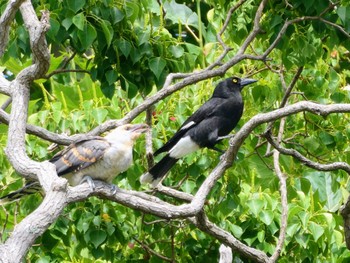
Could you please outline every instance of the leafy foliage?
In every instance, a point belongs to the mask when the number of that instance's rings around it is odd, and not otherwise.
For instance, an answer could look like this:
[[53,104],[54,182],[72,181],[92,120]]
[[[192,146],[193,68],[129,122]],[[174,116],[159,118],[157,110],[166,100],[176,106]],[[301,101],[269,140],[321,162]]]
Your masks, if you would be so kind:
[[[58,73],[49,78],[36,81],[32,88],[28,122],[55,132],[80,133],[87,132],[108,119],[119,119],[144,100],[145,96],[161,88],[168,73],[176,72],[191,72],[214,62],[223,50],[216,38],[233,3],[224,0],[187,2],[164,1],[163,6],[157,1],[113,0],[41,1],[33,0],[36,10],[49,9],[51,16],[51,28],[46,37],[51,47],[51,65],[49,73]],[[68,206],[65,212],[35,244],[26,258],[32,262],[163,262],[160,258],[150,255],[142,245],[146,245],[158,253],[181,262],[216,262],[218,257],[218,241],[204,234],[184,220],[160,221],[156,218],[105,200],[91,198],[86,201]],[[297,69],[303,66],[303,71],[289,103],[306,99],[325,104],[334,103],[350,103],[349,91],[345,87],[350,80],[349,39],[342,32],[319,20],[305,20],[291,24],[267,61],[245,61],[228,70],[227,75],[247,75],[253,72],[259,81],[254,87],[244,90],[245,111],[239,126],[260,112],[267,112],[279,106],[285,94],[277,71],[283,69],[286,82],[290,83]],[[274,252],[281,223],[281,208],[278,181],[273,170],[272,158],[264,155],[270,150],[259,136],[267,128],[261,125],[248,138],[241,149],[234,165],[217,184],[211,194],[205,209],[210,220],[246,244],[261,250],[270,255]],[[288,175],[288,224],[285,245],[279,262],[342,262],[350,258],[344,242],[342,221],[338,211],[348,196],[349,184],[348,175],[343,171],[323,172],[312,170],[291,157],[281,156],[280,163],[284,173]],[[350,129],[348,115],[333,115],[324,117],[301,113],[287,118],[283,144],[318,162],[350,161],[349,149]],[[154,148],[161,146],[187,118],[210,96],[218,79],[212,79],[189,87],[159,102],[153,113]],[[304,16],[319,16],[329,5],[329,1],[294,1],[268,1],[262,23],[263,32],[251,45],[249,53],[262,53],[273,43],[285,22]],[[173,186],[185,176],[189,177],[180,188],[183,192],[194,193],[219,160],[219,154],[205,149],[182,159],[166,179],[164,184]],[[12,29],[8,48],[1,61],[0,69],[17,75],[24,66],[31,63],[31,53],[25,28],[18,16]],[[222,38],[233,49],[226,60],[236,53],[251,30],[259,1],[249,1],[235,11]],[[0,237],[5,240],[16,223],[36,208],[42,198],[38,194],[6,207],[0,212],[0,224],[6,229]],[[134,166],[114,181],[121,188],[142,190],[137,178],[145,171],[144,141],[135,146]],[[341,1],[336,10],[328,10],[321,18],[343,27],[350,34],[349,1]],[[3,194],[18,188],[22,184],[1,151],[0,158],[2,165],[0,176]],[[27,136],[27,151],[34,160],[46,160],[51,154],[47,149],[50,143],[33,136]],[[6,124],[0,126],[0,148],[4,149],[6,142]],[[140,115],[135,122],[144,122],[144,115]],[[236,262],[245,259],[235,253]],[[222,142],[221,149],[227,148],[227,142]],[[0,5],[2,11],[6,4]],[[6,98],[1,95],[0,102]]]

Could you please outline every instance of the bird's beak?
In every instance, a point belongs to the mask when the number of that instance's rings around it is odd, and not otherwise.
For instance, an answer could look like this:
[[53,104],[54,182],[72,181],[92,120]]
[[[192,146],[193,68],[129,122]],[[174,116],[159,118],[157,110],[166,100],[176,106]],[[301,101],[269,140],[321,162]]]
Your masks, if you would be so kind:
[[137,132],[141,134],[142,133],[146,132],[149,128],[149,126],[145,124],[134,124],[130,130],[133,132]]
[[240,85],[243,87],[250,84],[257,82],[258,81],[254,79],[244,78],[242,79],[241,80]]

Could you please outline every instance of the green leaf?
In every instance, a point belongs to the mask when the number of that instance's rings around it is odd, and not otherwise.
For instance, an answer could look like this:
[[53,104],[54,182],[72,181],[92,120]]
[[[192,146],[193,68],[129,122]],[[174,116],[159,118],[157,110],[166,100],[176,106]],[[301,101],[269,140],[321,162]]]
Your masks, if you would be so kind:
[[259,231],[257,235],[259,242],[264,242],[265,238],[265,231],[263,230],[261,231]]
[[195,182],[188,180],[187,179],[181,187],[182,190],[187,193],[192,193],[192,192],[196,186]]
[[57,34],[59,30],[60,26],[60,23],[56,20],[52,18],[50,18],[50,29],[47,34],[50,38],[54,38]]
[[84,31],[78,31],[78,37],[82,45],[83,49],[87,49],[90,48],[90,47],[96,38],[97,36],[96,29],[89,24],[88,23],[85,27]]
[[125,16],[123,12],[121,12],[118,8],[114,7],[113,6],[110,10],[111,16],[113,23],[114,24],[116,24],[123,20]]
[[67,5],[70,10],[74,11],[74,13],[78,13],[76,12],[83,8],[86,3],[86,1],[84,0],[73,0],[75,1],[70,0],[66,0]]
[[318,141],[314,136],[311,136],[304,139],[304,144],[306,148],[310,150],[315,152],[320,147],[320,143]]
[[323,144],[324,143],[326,145],[331,145],[335,143],[334,138],[332,135],[324,131],[322,131],[319,136]]
[[138,16],[140,9],[139,11],[139,6],[138,4],[131,1],[126,1],[125,4],[125,9],[126,15],[131,22],[133,23],[136,19]]
[[100,108],[96,108],[92,109],[91,113],[95,120],[98,124],[102,124],[103,122],[106,118],[108,114],[108,111],[106,109]]
[[316,223],[312,222],[309,223],[309,228],[312,234],[315,241],[316,243],[318,239],[323,235],[325,230],[324,229],[324,228]]
[[161,57],[157,57],[155,58],[151,58],[148,63],[151,70],[153,72],[157,79],[159,79],[160,76],[166,65],[166,61],[162,58]]
[[107,234],[102,230],[94,230],[89,233],[90,241],[94,246],[96,248],[100,246],[106,239],[107,238]]
[[335,92],[331,94],[330,98],[336,103],[340,103],[344,102],[346,97],[345,94],[339,92]]
[[298,230],[300,229],[301,225],[296,223],[294,224],[288,224],[287,229],[287,231],[286,232],[289,237],[293,237]]
[[78,13],[80,14],[75,15],[72,20],[73,24],[80,30],[83,31],[85,26],[86,21],[85,17],[83,13]]
[[69,18],[65,18],[62,22],[63,27],[68,31],[70,27],[73,23],[72,18],[68,17]]
[[111,85],[115,83],[117,81],[118,77],[118,73],[114,70],[111,70],[107,71],[105,75],[109,85]]
[[338,210],[341,205],[342,195],[341,191],[337,190],[339,187],[339,183],[332,179],[332,174],[323,172],[311,172],[305,176],[310,182],[314,191],[318,191],[320,199],[324,205],[326,209],[330,212],[334,212]]
[[268,211],[264,210],[265,211],[261,211],[259,215],[260,220],[264,223],[264,224],[269,225],[271,224],[274,218],[274,213],[272,211]]
[[129,56],[132,46],[131,45],[128,41],[124,40],[120,40],[122,41],[119,41],[117,45],[118,45],[118,47],[126,58]]
[[184,4],[178,4],[173,0],[170,2],[164,2],[164,8],[166,12],[166,16],[165,17],[170,20],[175,24],[178,24],[180,21],[183,25],[184,24],[190,25],[196,28],[198,28],[198,18],[197,14],[192,11],[189,7]]
[[345,6],[339,6],[336,11],[339,17],[343,23],[344,24],[349,23],[348,18],[349,20],[350,12],[350,8]]
[[228,224],[228,226],[231,232],[235,237],[239,238],[241,237],[243,233],[243,229],[239,226],[234,224]]
[[260,212],[264,206],[264,200],[258,199],[251,199],[253,200],[248,200],[247,204],[251,212],[257,217]]
[[179,58],[183,56],[184,52],[184,48],[180,46],[177,46],[171,45],[169,51],[170,49],[170,51],[175,58]]
[[104,35],[106,39],[107,45],[107,47],[109,47],[112,41],[114,33],[114,31],[109,21],[103,20],[101,20],[101,25]]
[[51,250],[57,245],[59,241],[58,239],[53,237],[49,231],[46,231],[42,236],[42,243],[44,247],[50,251]]

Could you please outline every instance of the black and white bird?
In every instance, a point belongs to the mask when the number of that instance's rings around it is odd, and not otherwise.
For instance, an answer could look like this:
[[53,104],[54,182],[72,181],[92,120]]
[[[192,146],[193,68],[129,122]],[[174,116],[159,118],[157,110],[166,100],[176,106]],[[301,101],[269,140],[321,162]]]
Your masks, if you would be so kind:
[[154,188],[180,158],[201,148],[205,147],[219,151],[214,145],[226,137],[235,127],[242,116],[244,105],[241,93],[242,87],[253,83],[257,80],[246,78],[231,77],[220,82],[216,87],[211,98],[207,101],[195,112],[188,118],[168,142],[154,153],[154,156],[164,152],[167,154],[146,173],[142,175],[140,179],[141,183],[150,183]]
[[[120,173],[124,172],[131,166],[133,158],[133,146],[136,139],[149,128],[146,124],[125,124],[114,129],[104,137],[98,136],[88,136],[73,143],[56,155],[49,161],[55,165],[58,176],[66,178],[71,186],[75,186],[84,182],[88,182],[91,188],[94,188],[93,180],[100,180],[108,183],[112,183],[113,179]],[[23,195],[36,192],[40,184],[36,181],[27,184],[22,188],[5,196],[0,198],[0,204],[19,199]],[[112,184],[112,191],[117,188]]]

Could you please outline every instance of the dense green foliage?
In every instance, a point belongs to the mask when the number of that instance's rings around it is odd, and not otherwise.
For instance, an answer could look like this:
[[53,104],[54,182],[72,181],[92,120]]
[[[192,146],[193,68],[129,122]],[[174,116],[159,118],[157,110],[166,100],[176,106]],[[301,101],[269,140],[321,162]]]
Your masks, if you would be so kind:
[[[51,66],[49,72],[68,70],[33,83],[28,122],[55,132],[84,133],[108,119],[119,119],[144,100],[145,96],[154,93],[163,86],[166,75],[173,72],[190,72],[204,68],[214,62],[223,50],[216,38],[233,3],[224,0],[186,1],[165,1],[161,7],[156,0],[106,0],[102,1],[90,0],[32,0],[36,10],[49,9],[51,18],[51,28],[46,37],[51,49]],[[128,262],[135,261],[164,262],[158,257],[147,253],[139,243],[146,244],[155,251],[179,262],[216,262],[220,243],[197,229],[185,220],[155,222],[158,218],[138,212],[106,200],[91,198],[83,202],[69,205],[63,214],[35,244],[26,258],[31,262]],[[303,65],[303,72],[288,103],[304,100],[315,101],[324,104],[350,102],[350,94],[346,84],[350,82],[350,39],[339,30],[319,20],[306,20],[291,25],[267,61],[245,60],[229,69],[225,76],[254,74],[259,83],[244,90],[245,111],[237,130],[254,115],[278,108],[285,93],[277,71],[283,71],[286,82],[290,83],[297,69]],[[266,126],[259,126],[245,141],[234,165],[217,184],[211,194],[205,209],[210,220],[243,242],[270,255],[274,252],[279,232],[281,211],[278,179],[273,170],[272,157],[266,154],[269,150],[259,134],[265,132]],[[348,174],[342,171],[322,172],[308,168],[291,157],[281,156],[281,167],[287,176],[289,209],[287,235],[280,262],[342,262],[350,257],[344,242],[343,223],[338,211],[348,196],[349,184]],[[338,161],[350,162],[348,142],[350,138],[349,115],[334,114],[324,118],[307,113],[301,113],[287,118],[284,139],[285,146],[296,149],[309,158],[322,163]],[[350,1],[342,0],[335,10],[326,10],[330,2],[325,0],[288,1],[268,1],[261,24],[264,32],[255,39],[248,50],[250,54],[262,54],[276,38],[285,21],[305,16],[318,16],[325,10],[322,18],[343,27],[350,34]],[[193,111],[199,107],[211,94],[219,77],[189,86],[158,103],[153,113],[154,149],[163,144]],[[219,153],[205,149],[182,159],[166,179],[164,184],[175,186],[185,175],[189,178],[179,187],[183,192],[194,193],[219,161]],[[12,28],[8,49],[1,59],[0,71],[17,75],[24,66],[31,64],[31,53],[24,24],[19,14]],[[240,47],[252,29],[254,17],[260,1],[248,1],[234,12],[222,39],[233,49],[223,61],[230,59]],[[34,195],[0,209],[0,226],[4,228],[1,238],[6,239],[16,223],[37,207],[41,199],[40,195]],[[139,140],[135,148],[134,164],[128,171],[116,178],[114,183],[125,189],[144,190],[137,179],[147,168],[144,152],[144,140]],[[13,170],[1,150],[0,185],[3,193],[18,189],[23,181]],[[27,152],[34,160],[47,160],[52,154],[46,149],[51,143],[28,134],[27,139]],[[0,149],[6,145],[6,125],[0,124]],[[146,114],[142,114],[133,122],[144,122]],[[6,101],[6,96],[0,95],[0,102]],[[1,3],[1,13],[7,3]],[[228,147],[225,141],[220,148]]]

